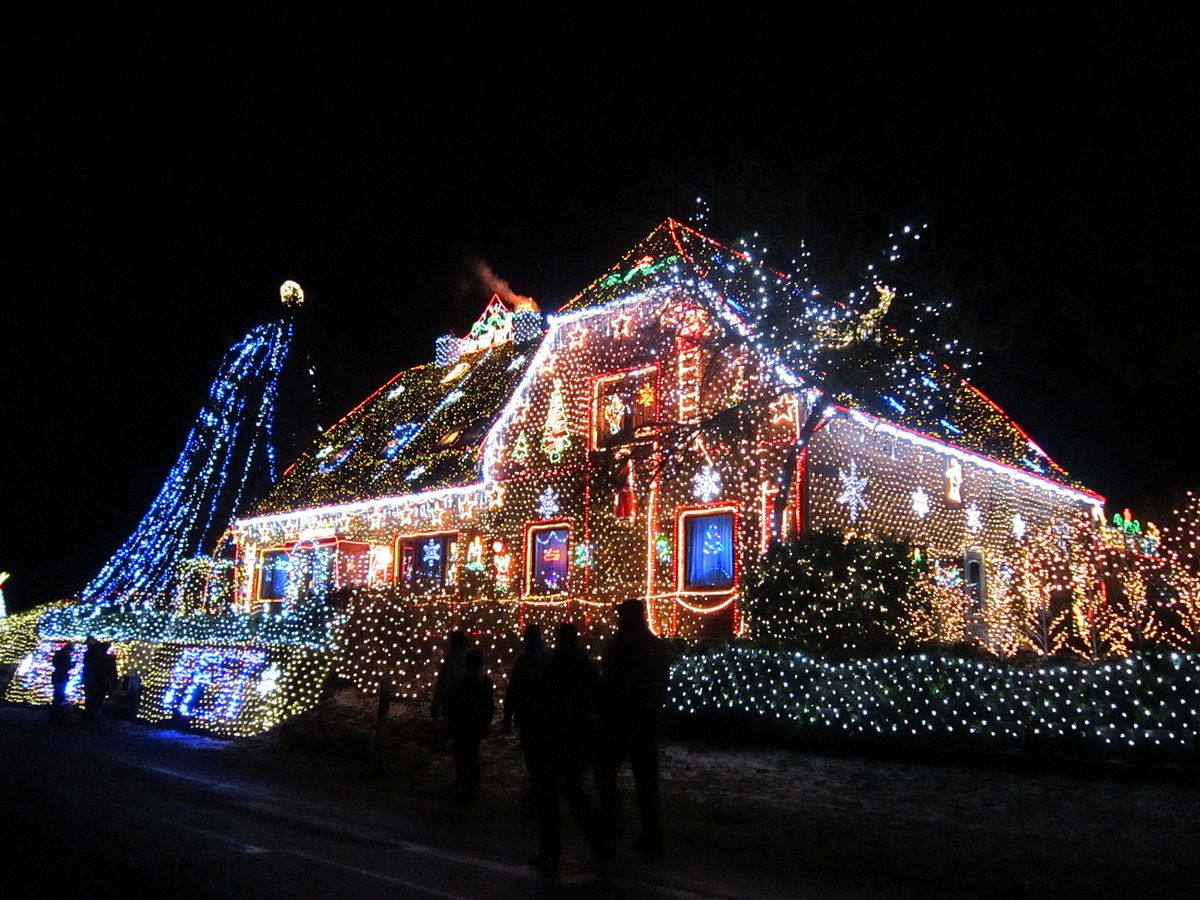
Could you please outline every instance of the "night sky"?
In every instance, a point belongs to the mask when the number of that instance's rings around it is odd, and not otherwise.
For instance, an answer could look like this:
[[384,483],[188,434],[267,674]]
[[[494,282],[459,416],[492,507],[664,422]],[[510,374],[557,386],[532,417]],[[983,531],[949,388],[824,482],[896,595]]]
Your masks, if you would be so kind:
[[1192,271],[1198,236],[1196,17],[1188,8],[1073,5],[1053,13],[1003,8],[938,12],[857,5],[782,18],[734,7],[705,18],[676,3],[673,16],[582,13],[567,4],[547,19],[496,8],[486,18],[440,17],[405,6],[403,20],[299,13],[57,10],[33,20],[0,13],[0,93],[5,126],[0,285],[5,336],[0,351],[0,569],[15,573],[6,591],[12,609],[77,592],[132,529],[172,463],[227,346],[278,311],[278,284],[296,278],[309,296],[306,327],[327,425],[398,370],[430,359],[435,335],[467,329],[488,297],[470,262],[482,258],[517,291],[555,309],[667,216],[688,218],[701,194],[712,208],[707,231],[728,242],[757,230],[784,263],[804,237],[825,271],[853,276],[894,226],[928,221],[933,235],[918,260],[931,293],[955,298],[985,359],[974,379],[1076,477],[1136,513],[1200,481],[1192,436],[1200,379],[1199,322]]

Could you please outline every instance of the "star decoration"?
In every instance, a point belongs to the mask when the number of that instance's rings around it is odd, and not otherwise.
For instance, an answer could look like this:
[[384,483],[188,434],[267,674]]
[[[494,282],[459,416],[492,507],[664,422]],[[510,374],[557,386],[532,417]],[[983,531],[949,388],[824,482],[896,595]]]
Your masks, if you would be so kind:
[[630,338],[632,333],[633,315],[627,311],[624,310],[614,315],[611,320],[610,327],[611,335],[615,338]]
[[585,346],[588,336],[588,331],[586,327],[582,325],[577,325],[567,332],[567,345],[568,349],[576,350],[581,349]]

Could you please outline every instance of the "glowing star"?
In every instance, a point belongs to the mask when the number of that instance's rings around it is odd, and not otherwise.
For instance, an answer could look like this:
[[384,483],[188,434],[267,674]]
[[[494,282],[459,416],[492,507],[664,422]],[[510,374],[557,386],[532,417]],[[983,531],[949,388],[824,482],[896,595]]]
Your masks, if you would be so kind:
[[847,506],[851,523],[856,522],[861,511],[867,508],[868,504],[865,499],[865,491],[869,480],[864,476],[858,476],[856,460],[851,459],[849,472],[839,470],[839,477],[842,483],[842,489],[836,501]]
[[567,349],[576,350],[582,349],[586,345],[588,336],[588,329],[583,325],[578,325],[567,332]]
[[549,519],[559,514],[560,509],[559,498],[557,492],[551,487],[547,486],[538,498],[537,509],[539,517],[543,519]]
[[299,307],[304,301],[304,293],[300,285],[296,282],[291,280],[287,280],[280,286],[280,298],[282,303],[286,306],[294,306]]
[[785,395],[777,398],[770,403],[771,425],[775,427],[795,428],[797,419],[796,402],[794,395]]
[[632,313],[623,310],[612,317],[610,324],[610,332],[612,337],[620,339],[631,337],[634,317]]
[[704,502],[712,502],[721,496],[722,486],[720,474],[713,466],[705,466],[693,476],[692,480],[694,497]]
[[965,511],[966,527],[972,532],[977,532],[983,527],[982,512],[973,502],[966,507]]
[[916,516],[921,519],[925,518],[930,510],[930,500],[928,495],[923,488],[918,486],[911,494],[911,502],[913,511]]
[[1021,515],[1017,513],[1013,515],[1011,522],[1012,532],[1016,540],[1022,540],[1026,533],[1027,529],[1026,523]]
[[282,673],[277,663],[271,663],[263,672],[255,689],[258,696],[265,696],[275,691],[278,687],[278,683]]
[[377,507],[371,507],[368,511],[368,526],[371,531],[379,530],[383,528],[386,520],[386,511]]

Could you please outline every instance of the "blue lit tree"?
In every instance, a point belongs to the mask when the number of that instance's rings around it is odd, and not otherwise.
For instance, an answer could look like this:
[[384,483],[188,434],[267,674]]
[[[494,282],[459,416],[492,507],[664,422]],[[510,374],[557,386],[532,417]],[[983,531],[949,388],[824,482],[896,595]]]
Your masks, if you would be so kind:
[[[276,410],[281,375],[295,328],[290,313],[275,322],[256,326],[228,350],[180,454],[152,503],[137,527],[80,594],[80,602],[102,604],[134,602],[163,606],[174,600],[183,577],[183,562],[209,552],[236,512],[253,499],[252,493],[276,479],[277,465],[275,442]],[[290,281],[281,293],[286,305],[299,305],[303,296]]]

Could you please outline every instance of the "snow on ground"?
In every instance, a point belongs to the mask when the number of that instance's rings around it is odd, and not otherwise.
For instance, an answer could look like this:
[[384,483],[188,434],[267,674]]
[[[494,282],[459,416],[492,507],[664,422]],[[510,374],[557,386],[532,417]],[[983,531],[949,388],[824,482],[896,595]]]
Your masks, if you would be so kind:
[[[665,814],[672,853],[666,864],[716,866],[732,879],[766,873],[786,878],[788,871],[867,879],[867,883],[947,896],[1012,894],[1121,896],[1138,890],[1158,896],[1194,896],[1200,883],[1200,787],[1193,772],[1148,773],[1126,770],[946,765],[820,755],[779,749],[743,749],[670,741],[664,745],[662,771]],[[284,758],[304,772],[323,779],[369,767],[374,703],[343,691],[337,701],[265,738],[234,746],[255,757]],[[430,722],[425,707],[394,706],[381,791],[450,804],[451,762],[443,725]],[[484,745],[484,792],[473,819],[496,814],[496,827],[514,828],[527,784],[515,736],[502,736],[497,729]],[[624,773],[629,836],[635,831],[631,782]]]

